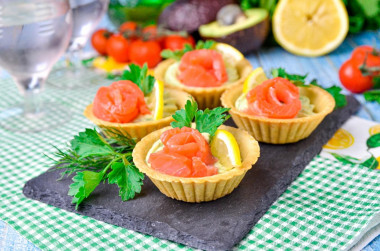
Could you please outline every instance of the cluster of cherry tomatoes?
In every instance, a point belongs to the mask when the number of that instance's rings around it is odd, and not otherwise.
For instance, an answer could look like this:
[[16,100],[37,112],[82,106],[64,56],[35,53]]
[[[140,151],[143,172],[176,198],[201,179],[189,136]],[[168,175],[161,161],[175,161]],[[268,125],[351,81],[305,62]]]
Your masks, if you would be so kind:
[[343,63],[339,71],[340,80],[343,86],[350,91],[354,93],[362,93],[369,90],[373,88],[375,83],[374,78],[376,77],[380,77],[380,51],[372,47],[367,45],[362,45],[364,46],[359,46],[353,51],[350,59]]
[[155,67],[161,60],[161,52],[163,49],[178,50],[183,49],[185,44],[190,44],[194,47],[195,41],[191,36],[184,36],[177,34],[168,34],[164,31],[158,29],[156,25],[150,25],[143,27],[134,22],[124,22],[119,28],[118,32],[114,32],[104,29],[97,30],[92,36],[91,41],[93,48],[100,54],[106,56],[111,56],[116,62],[123,63],[127,63],[131,62],[142,66],[145,62],[151,68]]

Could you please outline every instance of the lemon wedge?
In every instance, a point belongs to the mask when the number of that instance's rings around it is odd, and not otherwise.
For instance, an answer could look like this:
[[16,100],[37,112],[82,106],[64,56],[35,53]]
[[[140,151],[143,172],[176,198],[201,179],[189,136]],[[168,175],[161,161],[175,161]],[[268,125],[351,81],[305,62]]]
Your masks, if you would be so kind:
[[248,75],[248,76],[244,82],[243,87],[243,93],[248,93],[248,91],[252,89],[256,86],[267,80],[269,80],[268,79],[262,67],[258,67]]
[[241,60],[244,59],[244,55],[238,50],[232,46],[228,44],[222,43],[217,43],[214,45],[214,49],[222,54],[225,61],[231,65],[234,65]]
[[238,167],[242,165],[241,161],[240,150],[237,142],[234,136],[229,132],[225,130],[218,129],[215,134],[210,144],[211,151],[213,156],[217,157],[221,165],[227,170],[231,169],[234,167]]
[[153,91],[152,90],[153,97],[152,95],[153,99],[152,102],[154,103],[154,107],[153,116],[154,120],[158,120],[162,118],[163,117],[164,103],[164,84],[162,81],[156,80],[154,84]]
[[354,143],[354,138],[351,133],[341,128],[340,128],[328,142],[327,144],[323,146],[323,148],[336,150],[341,149],[345,149],[353,145]]
[[295,54],[305,56],[320,56],[328,53],[332,51],[340,45],[346,37],[348,30],[348,14],[342,0],[280,0],[274,12],[272,23],[272,28],[275,39],[284,49]]
[[117,71],[121,71],[124,70],[127,65],[128,64],[120,63],[116,62],[112,57],[96,57],[93,62],[93,66],[96,68],[103,70],[107,72]]

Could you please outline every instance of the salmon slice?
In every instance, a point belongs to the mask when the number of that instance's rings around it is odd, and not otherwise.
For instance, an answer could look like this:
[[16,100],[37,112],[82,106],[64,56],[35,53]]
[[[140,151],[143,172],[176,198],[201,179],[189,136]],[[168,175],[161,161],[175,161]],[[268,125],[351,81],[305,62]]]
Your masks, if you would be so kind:
[[255,87],[255,88],[248,92],[247,96],[248,106],[247,113],[253,115],[266,117],[271,118],[276,118],[283,119],[292,118],[296,117],[298,113],[301,109],[301,102],[299,98],[299,90],[297,86],[296,86],[288,80],[280,77],[273,78],[275,79],[270,79]]
[[182,177],[202,177],[217,174],[219,170],[212,165],[216,162],[216,159],[212,156],[210,148],[208,143],[199,131],[186,127],[180,128],[175,128],[165,131],[160,138],[164,146],[163,150],[151,154],[148,161],[153,169],[166,174]]
[[104,86],[99,88],[93,102],[93,112],[96,117],[105,121],[120,123],[127,123],[134,120],[139,114],[149,114],[151,113],[148,107],[145,102],[144,94],[137,85],[132,82],[128,80],[123,80],[112,83],[110,86]]
[[228,77],[224,63],[222,55],[218,52],[214,50],[206,49],[199,49],[201,50],[196,50],[185,53],[181,60],[179,67],[180,74],[178,76],[179,80],[185,85],[195,87],[216,87],[221,85],[228,80]]

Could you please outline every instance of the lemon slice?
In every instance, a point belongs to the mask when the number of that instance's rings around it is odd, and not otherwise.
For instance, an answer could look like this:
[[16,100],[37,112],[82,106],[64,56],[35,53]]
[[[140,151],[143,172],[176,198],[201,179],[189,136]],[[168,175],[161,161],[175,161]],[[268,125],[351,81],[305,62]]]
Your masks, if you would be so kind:
[[280,0],[273,15],[272,26],[274,36],[277,42],[285,49],[297,55],[310,56],[320,56],[329,53],[340,45],[346,37],[348,30],[348,14],[342,0]]
[[234,65],[241,60],[244,59],[244,55],[238,50],[232,46],[224,43],[217,43],[214,45],[214,49],[221,53],[222,53],[224,60],[228,62],[229,64]]
[[156,80],[154,86],[152,94],[153,94],[153,98],[152,102],[154,103],[154,107],[153,116],[154,120],[158,120],[162,118],[163,117],[164,101],[164,83],[161,81]]
[[238,167],[242,165],[241,161],[240,150],[237,142],[234,136],[229,132],[225,130],[218,129],[215,134],[215,135],[210,144],[211,151],[213,156],[217,157],[221,165],[227,170],[231,169],[234,167]]
[[121,71],[124,70],[127,65],[128,64],[120,63],[116,62],[112,57],[96,57],[93,62],[93,66],[96,68],[103,70],[107,72],[117,71]]
[[243,93],[248,93],[248,91],[252,89],[256,86],[267,80],[269,80],[268,79],[263,69],[264,68],[258,67],[248,75],[248,76],[244,82],[243,87]]

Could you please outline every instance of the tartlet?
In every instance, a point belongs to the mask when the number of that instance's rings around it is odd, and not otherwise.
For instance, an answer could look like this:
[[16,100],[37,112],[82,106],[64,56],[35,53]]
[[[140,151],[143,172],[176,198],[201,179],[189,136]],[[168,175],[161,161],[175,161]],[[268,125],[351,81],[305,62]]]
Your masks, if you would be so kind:
[[231,108],[229,112],[234,121],[238,127],[247,131],[257,140],[260,142],[275,144],[293,143],[308,137],[328,114],[332,112],[335,106],[335,100],[328,92],[317,86],[299,87],[300,94],[309,98],[311,103],[314,104],[314,114],[305,117],[286,119],[269,118],[251,115],[250,115],[239,110],[234,106],[236,101],[242,93],[243,86],[238,86],[229,89],[222,95],[221,99],[222,105],[227,108]]
[[172,176],[156,171],[149,166],[146,161],[146,157],[151,147],[160,137],[165,130],[171,129],[171,127],[167,127],[152,133],[143,138],[135,147],[132,155],[135,164],[138,169],[149,177],[150,179],[162,193],[171,198],[187,202],[203,202],[215,200],[229,194],[238,186],[248,170],[250,170],[259,157],[260,153],[258,142],[251,136],[243,130],[222,125],[218,128],[226,130],[234,136],[240,148],[242,165],[224,173],[220,173],[215,175],[210,176],[193,178]]
[[[133,138],[138,141],[148,134],[152,132],[160,129],[169,125],[173,121],[172,114],[166,116],[159,120],[145,121],[125,123],[118,123],[105,121],[98,118],[94,115],[93,110],[93,104],[89,104],[84,111],[84,116],[86,117],[100,128],[103,129],[104,133],[108,136],[112,136],[113,132],[122,134]],[[188,100],[192,98],[188,93],[178,90],[167,88],[165,88],[165,95],[169,96],[170,98],[175,100],[176,110],[183,108]]]
[[166,86],[184,91],[190,94],[194,97],[198,104],[200,109],[210,108],[214,108],[220,106],[220,98],[222,94],[226,89],[242,85],[244,81],[250,73],[252,71],[252,67],[248,60],[243,59],[236,63],[235,67],[239,75],[239,77],[236,81],[216,87],[191,87],[183,85],[179,86],[170,84],[165,82],[165,74],[167,70],[172,64],[177,62],[173,59],[167,59],[160,63],[155,69],[155,77],[156,79],[164,82]]

